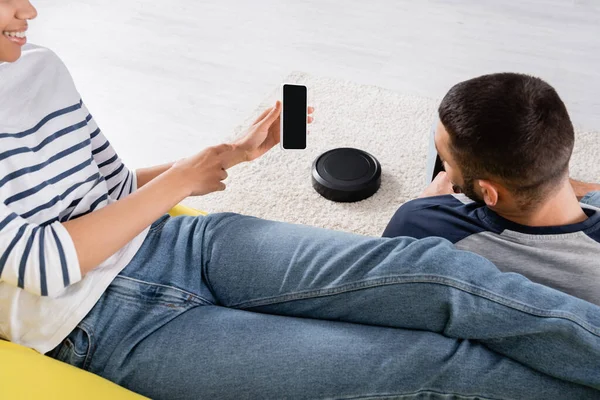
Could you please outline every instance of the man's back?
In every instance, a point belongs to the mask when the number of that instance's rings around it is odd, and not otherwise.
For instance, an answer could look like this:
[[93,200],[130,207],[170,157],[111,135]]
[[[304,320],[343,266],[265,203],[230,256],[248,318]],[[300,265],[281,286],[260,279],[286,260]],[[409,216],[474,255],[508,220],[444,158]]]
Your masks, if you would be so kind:
[[401,206],[388,225],[383,235],[387,237],[406,236],[421,238],[432,236],[440,236],[453,242],[457,248],[477,253],[491,260],[502,271],[519,273],[534,281],[586,300],[600,306],[600,209],[582,203],[582,208],[589,218],[582,223],[555,227],[530,227],[517,224],[503,218],[484,205],[473,202],[463,195],[446,195],[413,200]]

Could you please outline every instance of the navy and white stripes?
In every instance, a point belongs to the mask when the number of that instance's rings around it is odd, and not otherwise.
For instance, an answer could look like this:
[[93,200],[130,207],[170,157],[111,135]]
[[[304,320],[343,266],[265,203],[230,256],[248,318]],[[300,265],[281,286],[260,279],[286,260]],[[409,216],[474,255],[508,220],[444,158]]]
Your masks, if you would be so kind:
[[85,215],[133,192],[137,185],[135,174],[127,169],[104,136],[81,100],[46,114],[32,126],[16,132],[0,132],[0,193],[2,201],[0,205],[0,281],[13,285],[40,296],[55,296],[61,293],[65,288],[81,279],[77,255],[70,236],[61,223]]
[[129,194],[137,189],[136,175],[125,167],[104,136],[85,106],[68,70],[58,56],[48,49],[28,43],[22,49],[22,56],[16,63],[0,63],[0,337],[45,353],[56,347],[85,317],[115,278],[133,258],[145,240],[148,230],[143,232],[82,278],[74,243],[62,223],[75,218],[80,218]]

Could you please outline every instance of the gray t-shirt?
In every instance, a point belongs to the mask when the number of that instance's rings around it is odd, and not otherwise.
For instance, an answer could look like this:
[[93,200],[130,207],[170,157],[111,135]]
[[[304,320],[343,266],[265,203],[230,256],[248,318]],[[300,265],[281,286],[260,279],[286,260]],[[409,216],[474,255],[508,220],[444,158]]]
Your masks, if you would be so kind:
[[458,249],[471,251],[485,257],[491,261],[503,272],[516,272],[535,282],[548,286],[598,305],[600,305],[600,209],[586,204],[580,205],[589,218],[578,224],[550,227],[532,227],[520,225],[503,218],[484,205],[472,201],[463,195],[446,195],[413,200],[404,204],[395,214],[384,232],[384,237],[407,236],[418,238],[437,236],[445,238],[453,242]]

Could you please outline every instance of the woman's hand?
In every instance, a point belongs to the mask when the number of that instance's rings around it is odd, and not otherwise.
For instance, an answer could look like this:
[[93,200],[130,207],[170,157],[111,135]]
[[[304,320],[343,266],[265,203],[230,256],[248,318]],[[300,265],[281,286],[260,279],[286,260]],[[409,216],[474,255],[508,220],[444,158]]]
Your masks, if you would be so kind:
[[[256,159],[278,144],[280,140],[280,124],[281,104],[278,100],[274,107],[266,109],[255,121],[244,136],[232,144],[223,144],[218,146],[210,147],[195,155],[176,162],[170,169],[171,174],[176,173],[190,195],[195,196],[205,195],[212,192],[225,190],[226,186],[222,181],[228,177],[226,170],[239,163]],[[313,122],[313,118],[310,114],[307,120],[308,125]],[[314,107],[308,107],[308,114],[314,113]]]
[[[264,154],[280,142],[280,126],[281,102],[277,101],[274,107],[267,108],[254,122],[243,137],[235,142],[234,144],[243,154],[244,161],[252,161]],[[314,107],[308,107],[308,114],[307,123],[310,124],[314,121],[312,115],[314,111]]]
[[225,190],[225,185],[222,181],[226,179],[228,175],[225,168],[228,159],[234,148],[232,144],[222,144],[217,146],[209,147],[197,154],[183,159],[173,164],[170,173],[177,173],[190,196],[200,196],[217,191],[221,191]]

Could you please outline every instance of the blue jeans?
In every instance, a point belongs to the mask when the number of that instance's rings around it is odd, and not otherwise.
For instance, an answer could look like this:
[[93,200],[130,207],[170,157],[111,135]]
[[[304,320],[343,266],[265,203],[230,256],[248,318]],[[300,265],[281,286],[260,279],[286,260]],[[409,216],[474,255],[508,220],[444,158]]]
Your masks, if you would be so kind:
[[581,202],[587,204],[600,208],[600,191],[594,191],[596,192],[591,192],[586,195],[582,198]]
[[519,399],[600,399],[600,307],[532,282],[519,275],[499,272],[493,264],[478,255],[457,250],[445,239],[374,238],[226,213],[200,217],[162,218],[153,225],[145,243],[128,267],[117,277],[87,317],[50,356],[92,372],[149,397],[170,399],[225,398],[283,398],[306,399],[342,398]]

